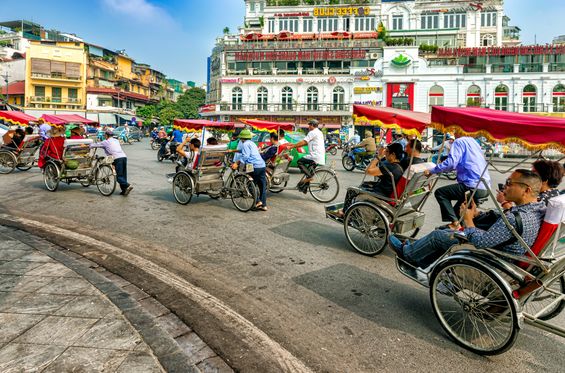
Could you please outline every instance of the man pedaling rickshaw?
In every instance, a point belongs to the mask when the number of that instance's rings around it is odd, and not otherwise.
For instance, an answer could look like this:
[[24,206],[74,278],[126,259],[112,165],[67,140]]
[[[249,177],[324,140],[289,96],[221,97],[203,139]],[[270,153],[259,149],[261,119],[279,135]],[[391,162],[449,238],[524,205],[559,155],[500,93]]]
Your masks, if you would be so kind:
[[318,165],[325,165],[325,152],[324,137],[322,133],[318,128],[319,122],[312,118],[308,123],[308,133],[304,139],[295,144],[288,144],[286,148],[290,149],[302,147],[308,145],[309,154],[306,155],[297,161],[298,166],[302,172],[306,175],[306,178],[297,185],[298,189],[305,194],[308,192],[309,183],[313,180],[314,171]]
[[365,131],[365,138],[359,143],[353,146],[352,145],[352,149],[358,149],[362,148],[365,150],[358,152],[354,152],[355,162],[359,163],[365,159],[365,158],[369,158],[375,154],[377,150],[376,144],[375,140],[371,131]]

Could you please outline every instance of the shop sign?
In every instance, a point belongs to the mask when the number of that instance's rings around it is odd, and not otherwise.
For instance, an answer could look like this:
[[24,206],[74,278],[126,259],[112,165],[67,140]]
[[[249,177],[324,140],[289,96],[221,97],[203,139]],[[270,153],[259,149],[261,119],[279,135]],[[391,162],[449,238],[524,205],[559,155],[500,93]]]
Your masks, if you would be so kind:
[[410,57],[403,55],[405,54],[400,54],[391,60],[391,62],[392,64],[397,67],[406,67],[411,64],[412,60],[411,61]]
[[369,76],[359,76],[361,77],[356,77],[355,80],[358,81],[370,81],[371,77]]
[[216,110],[216,105],[214,104],[207,104],[209,105],[204,105],[199,108],[199,113],[211,112],[215,112]]
[[383,88],[381,87],[354,87],[353,89],[353,93],[356,94],[369,94],[375,92],[375,93],[382,92]]
[[240,52],[235,53],[235,61],[301,61],[324,60],[331,60],[364,59],[368,50],[311,50],[307,51],[301,50],[299,51],[262,51],[256,52],[252,51]]
[[378,106],[382,106],[383,101],[369,100],[367,101],[354,101],[354,104],[357,105],[365,105]]
[[242,82],[245,84],[261,84],[262,82],[262,80],[260,79],[246,79]]
[[299,12],[295,13],[275,13],[274,16],[277,17],[306,17],[310,16],[310,13],[308,12]]
[[497,47],[494,46],[490,47],[466,48],[440,48],[437,53],[438,57],[455,57],[478,56],[510,56],[533,55],[554,55],[565,54],[565,45],[536,45],[532,46]]
[[383,76],[383,72],[381,70],[377,70],[374,68],[367,68],[366,70],[356,71],[354,72],[354,76],[359,77],[371,77],[371,76],[379,78]]
[[296,80],[297,84],[298,82],[299,84],[304,82],[304,79],[302,78],[297,78]]
[[313,9],[314,17],[324,17],[347,16],[352,16],[350,15],[359,16],[369,16],[371,9],[368,7],[317,7]]
[[328,83],[332,85],[335,84],[336,84],[337,80],[334,76],[332,76],[328,78]]
[[222,83],[229,83],[242,84],[242,79],[240,78],[223,78],[219,80],[221,84]]

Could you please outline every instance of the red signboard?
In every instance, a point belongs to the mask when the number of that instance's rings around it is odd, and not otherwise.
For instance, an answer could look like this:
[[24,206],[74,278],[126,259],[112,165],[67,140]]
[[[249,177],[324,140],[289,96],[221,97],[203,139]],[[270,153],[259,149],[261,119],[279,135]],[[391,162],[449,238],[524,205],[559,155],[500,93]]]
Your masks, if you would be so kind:
[[437,53],[439,57],[455,57],[478,56],[506,56],[529,55],[544,55],[565,54],[565,45],[536,45],[532,46],[499,47],[462,48],[440,48]]
[[239,52],[235,53],[235,61],[301,61],[324,60],[362,59],[366,57],[367,50],[316,50],[302,51],[268,51],[254,52],[250,51],[244,52]]
[[387,106],[407,110],[413,110],[414,104],[414,83],[387,83]]
[[214,104],[207,104],[209,105],[204,105],[199,108],[199,113],[211,112],[215,112],[216,110],[216,105]]

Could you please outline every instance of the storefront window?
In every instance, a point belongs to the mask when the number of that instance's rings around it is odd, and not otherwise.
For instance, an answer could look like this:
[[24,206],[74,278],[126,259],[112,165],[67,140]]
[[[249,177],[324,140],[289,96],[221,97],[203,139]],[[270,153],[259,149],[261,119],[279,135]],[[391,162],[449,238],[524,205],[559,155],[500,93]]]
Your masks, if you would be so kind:
[[467,106],[473,107],[477,107],[481,106],[481,89],[477,85],[473,85],[471,86],[470,86],[467,92]]
[[282,106],[282,110],[293,110],[293,103],[292,105],[293,97],[293,90],[289,87],[284,87],[282,90],[281,100]]
[[312,111],[317,111],[318,109],[318,89],[315,87],[309,87],[307,90],[307,110]]
[[242,110],[242,99],[243,95],[242,90],[240,87],[234,87],[232,91],[232,109],[230,110]]
[[333,109],[336,110],[343,110],[344,102],[345,104],[345,91],[343,88],[338,86],[339,87],[334,88],[333,93]]
[[497,110],[501,110],[508,111],[508,87],[505,85],[501,84],[495,88],[495,109]]
[[531,84],[529,84],[523,88],[523,111],[526,112],[537,112],[537,100],[536,96],[537,94],[537,90],[535,86]]
[[565,112],[565,85],[561,84],[558,84],[553,90],[553,111],[556,112]]
[[429,102],[430,108],[433,106],[444,106],[444,90],[441,86],[435,85],[430,89],[429,94]]

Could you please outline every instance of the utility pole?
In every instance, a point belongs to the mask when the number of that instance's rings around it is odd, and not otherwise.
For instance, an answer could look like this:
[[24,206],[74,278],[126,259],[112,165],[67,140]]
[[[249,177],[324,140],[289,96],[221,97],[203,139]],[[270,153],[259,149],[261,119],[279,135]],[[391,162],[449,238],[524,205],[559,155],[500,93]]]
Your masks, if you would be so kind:
[[4,76],[3,76],[5,84],[6,90],[6,104],[8,104],[9,98],[9,91],[8,87],[9,79],[9,73],[7,69],[6,70]]

